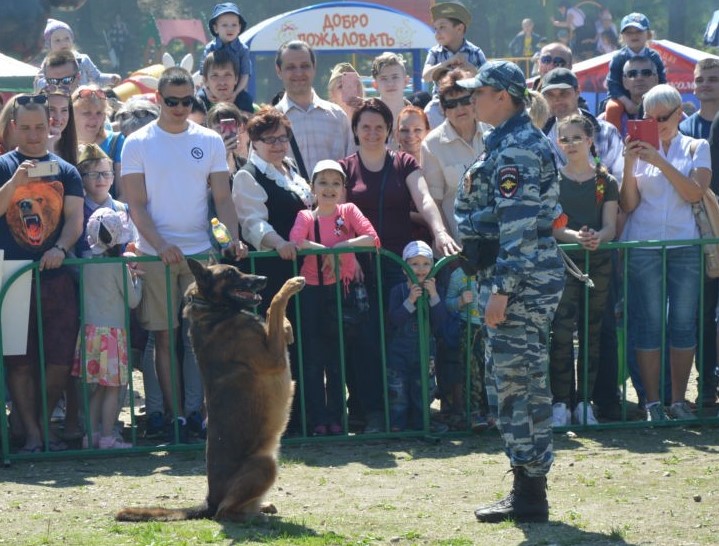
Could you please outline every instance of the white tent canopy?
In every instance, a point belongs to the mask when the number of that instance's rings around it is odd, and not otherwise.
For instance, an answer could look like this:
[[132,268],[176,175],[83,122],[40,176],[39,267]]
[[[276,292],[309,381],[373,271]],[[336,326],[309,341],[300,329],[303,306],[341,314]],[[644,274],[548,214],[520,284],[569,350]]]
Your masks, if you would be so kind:
[[32,83],[34,78],[38,71],[37,67],[17,60],[13,58],[0,53],[0,91],[8,91],[17,92],[32,91]]

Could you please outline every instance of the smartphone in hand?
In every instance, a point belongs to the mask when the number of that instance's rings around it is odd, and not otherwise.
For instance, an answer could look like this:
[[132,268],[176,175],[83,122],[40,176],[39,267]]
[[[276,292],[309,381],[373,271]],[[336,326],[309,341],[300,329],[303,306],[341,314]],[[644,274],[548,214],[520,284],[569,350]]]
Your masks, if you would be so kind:
[[627,126],[628,134],[630,141],[638,140],[649,144],[658,149],[659,145],[658,125],[656,120],[649,118],[648,119],[636,120],[627,120]]
[[236,119],[232,118],[220,119],[220,131],[224,141],[230,138],[236,138],[238,133],[238,124]]
[[341,82],[342,86],[341,93],[341,100],[346,103],[354,97],[361,96],[361,88],[362,88],[359,76],[356,72],[346,72],[341,75]]

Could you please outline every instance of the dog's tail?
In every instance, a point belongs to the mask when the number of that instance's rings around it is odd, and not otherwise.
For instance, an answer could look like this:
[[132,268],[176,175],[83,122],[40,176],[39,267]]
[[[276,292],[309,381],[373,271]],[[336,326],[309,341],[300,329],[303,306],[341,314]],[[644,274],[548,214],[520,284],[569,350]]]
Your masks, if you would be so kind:
[[170,509],[158,507],[149,507],[125,508],[118,512],[115,517],[116,521],[135,522],[158,521],[175,521],[201,519],[206,519],[214,516],[214,512],[205,504],[197,507],[187,508]]

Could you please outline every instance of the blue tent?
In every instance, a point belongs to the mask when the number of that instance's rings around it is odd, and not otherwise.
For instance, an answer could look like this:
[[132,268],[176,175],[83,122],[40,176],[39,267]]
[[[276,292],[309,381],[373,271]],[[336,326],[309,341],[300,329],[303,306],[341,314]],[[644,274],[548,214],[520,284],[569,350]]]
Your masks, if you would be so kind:
[[248,87],[249,92],[254,95],[256,91],[258,56],[275,55],[278,47],[287,41],[297,39],[306,41],[318,55],[330,53],[349,55],[359,53],[375,56],[386,51],[412,54],[412,65],[410,73],[415,91],[421,89],[423,60],[427,50],[435,44],[433,29],[425,23],[403,12],[373,3],[348,1],[350,2],[331,2],[314,5],[281,14],[261,22],[245,31],[241,36],[242,41],[250,48],[254,71]]

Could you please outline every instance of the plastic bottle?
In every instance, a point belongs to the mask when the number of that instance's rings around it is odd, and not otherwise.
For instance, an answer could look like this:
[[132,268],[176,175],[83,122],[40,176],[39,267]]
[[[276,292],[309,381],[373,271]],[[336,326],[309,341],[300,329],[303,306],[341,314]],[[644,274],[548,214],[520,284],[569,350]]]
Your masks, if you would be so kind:
[[226,249],[231,245],[232,241],[232,237],[229,231],[226,226],[222,223],[216,217],[211,219],[212,234],[222,250]]

